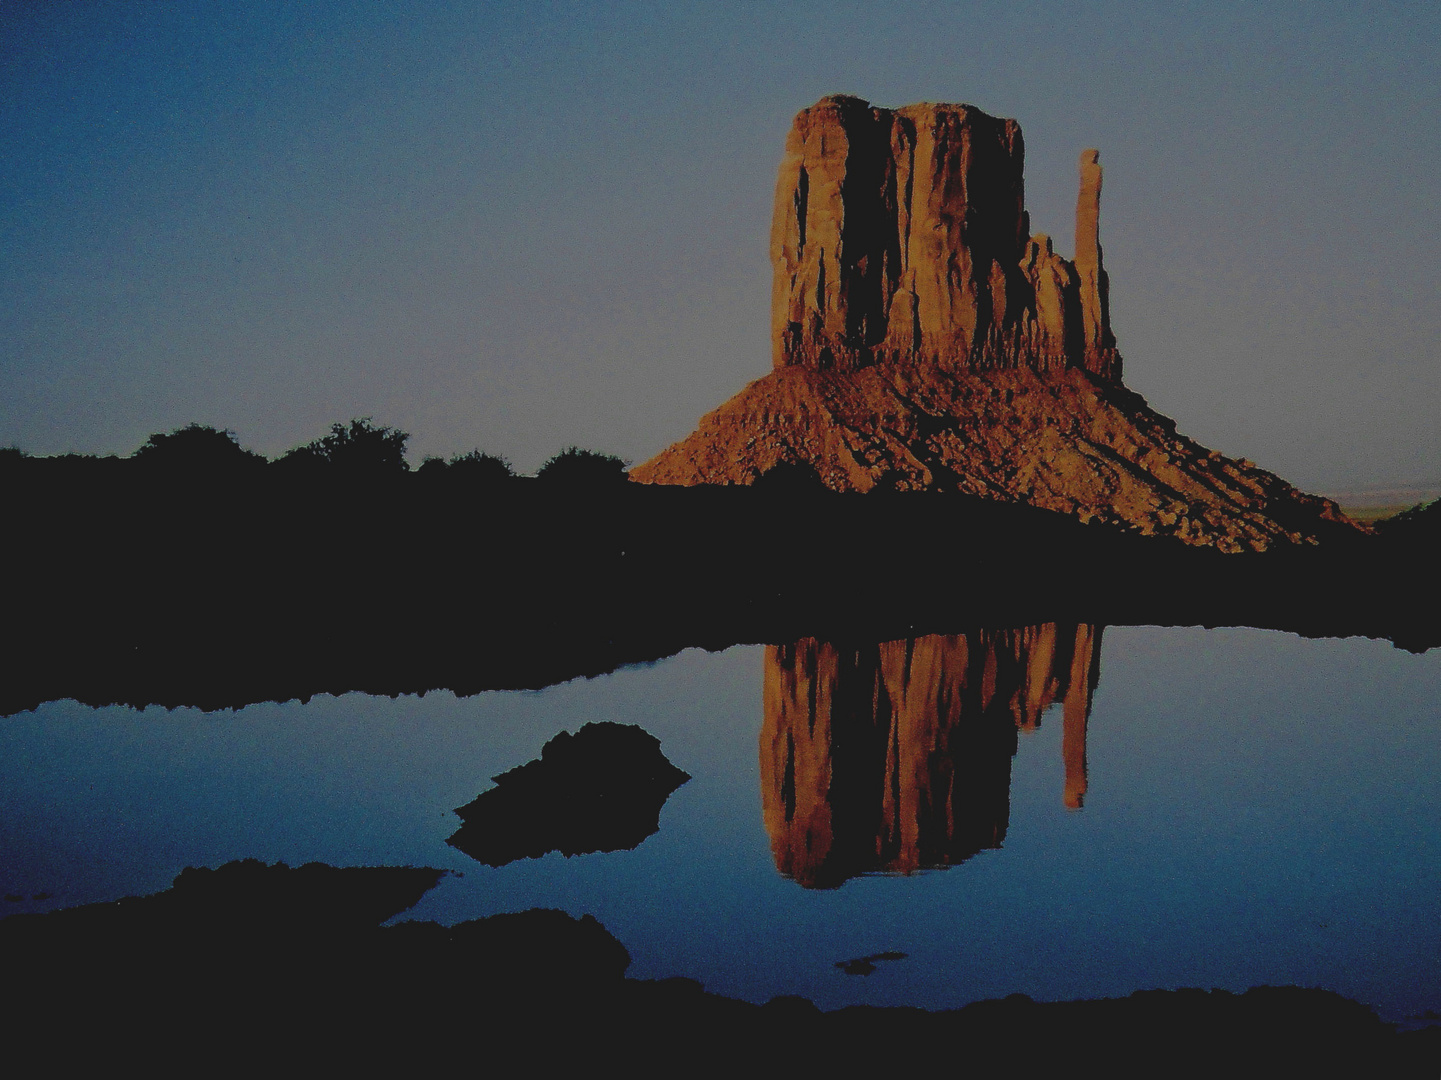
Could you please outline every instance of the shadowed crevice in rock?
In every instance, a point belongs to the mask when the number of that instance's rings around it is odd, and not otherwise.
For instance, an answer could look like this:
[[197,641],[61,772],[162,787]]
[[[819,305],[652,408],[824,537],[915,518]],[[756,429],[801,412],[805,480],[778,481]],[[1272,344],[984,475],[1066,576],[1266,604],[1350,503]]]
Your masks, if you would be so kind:
[[658,830],[660,811],[670,794],[691,778],[666,759],[656,738],[637,726],[605,722],[585,724],[575,735],[563,732],[544,745],[540,758],[493,777],[496,786],[455,811],[465,823],[447,842],[476,860],[497,867],[522,858],[537,858],[551,851],[572,855],[632,849]]

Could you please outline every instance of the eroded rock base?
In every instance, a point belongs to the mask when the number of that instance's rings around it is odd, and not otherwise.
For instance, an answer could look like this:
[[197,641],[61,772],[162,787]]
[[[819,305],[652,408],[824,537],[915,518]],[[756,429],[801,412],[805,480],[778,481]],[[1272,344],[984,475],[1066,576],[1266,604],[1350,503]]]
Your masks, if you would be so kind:
[[1312,542],[1332,533],[1354,533],[1355,527],[1333,502],[1307,494],[1246,460],[1232,460],[1177,433],[1174,422],[1151,409],[1138,394],[1075,369],[1046,376],[1027,370],[968,372],[890,364],[842,374],[789,366],[755,381],[701,421],[696,432],[630,472],[633,481],[662,484],[750,484],[779,465],[799,462],[813,465],[825,486],[837,491],[932,490],[960,492],[1062,512],[1080,519],[1129,525],[1144,535],[1160,535],[1233,552]]

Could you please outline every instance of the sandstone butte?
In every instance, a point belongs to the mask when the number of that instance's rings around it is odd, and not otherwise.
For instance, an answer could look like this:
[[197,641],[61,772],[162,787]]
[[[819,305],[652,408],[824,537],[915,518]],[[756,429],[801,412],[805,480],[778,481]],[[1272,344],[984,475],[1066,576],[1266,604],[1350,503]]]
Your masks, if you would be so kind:
[[1196,444],[1121,382],[1122,363],[1110,325],[1107,276],[1098,237],[1102,170],[1096,149],[1081,152],[1074,260],[1058,255],[1046,234],[1032,234],[1024,200],[1024,147],[1019,125],[967,105],[921,104],[890,110],[847,96],[830,96],[798,114],[789,133],[777,184],[771,237],[773,370],[702,419],[695,433],[630,471],[633,481],[663,484],[749,484],[780,464],[808,464],[835,491],[940,489],[1023,503],[1230,552],[1306,543],[1356,527],[1331,501],[1302,493],[1273,474]]

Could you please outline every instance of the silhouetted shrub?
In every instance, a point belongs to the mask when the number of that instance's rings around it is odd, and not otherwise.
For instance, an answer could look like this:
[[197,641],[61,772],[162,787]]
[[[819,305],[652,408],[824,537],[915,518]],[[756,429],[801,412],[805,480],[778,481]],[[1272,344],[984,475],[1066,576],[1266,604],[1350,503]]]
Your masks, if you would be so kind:
[[464,454],[453,455],[449,460],[428,455],[417,470],[417,475],[429,484],[438,483],[448,488],[457,484],[467,488],[499,486],[515,477],[511,464],[504,456],[486,454],[477,449]]
[[165,471],[201,474],[231,472],[253,468],[265,464],[265,457],[241,447],[234,432],[218,430],[210,426],[193,423],[169,433],[154,433],[130,456],[147,467]]
[[627,478],[627,463],[618,457],[571,446],[547,461],[537,473],[537,478],[551,484],[573,487],[604,487],[625,482]]
[[511,479],[514,475],[514,470],[508,459],[501,455],[489,455],[477,449],[464,454],[452,456],[449,463],[450,472],[474,482],[497,483]]
[[29,460],[29,455],[15,446],[0,447],[0,477],[6,477],[19,476]]
[[773,493],[795,492],[800,493],[817,493],[828,490],[814,466],[807,462],[788,462],[775,465],[755,480],[753,486],[758,491]]
[[375,426],[370,417],[352,419],[348,424],[332,423],[330,434],[320,439],[287,452],[280,460],[290,470],[306,470],[322,465],[356,476],[371,476],[406,472],[410,468],[404,457],[408,433],[386,426]]

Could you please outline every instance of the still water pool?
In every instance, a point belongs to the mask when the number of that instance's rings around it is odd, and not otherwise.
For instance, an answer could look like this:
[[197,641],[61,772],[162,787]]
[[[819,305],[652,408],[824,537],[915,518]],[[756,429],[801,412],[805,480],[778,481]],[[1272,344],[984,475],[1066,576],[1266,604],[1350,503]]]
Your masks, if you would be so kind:
[[[713,991],[757,1001],[799,993],[827,1008],[852,1003],[951,1006],[1022,991],[1040,1000],[1122,995],[1147,987],[1321,986],[1374,1005],[1389,1020],[1441,1009],[1441,650],[1417,657],[1372,640],[1310,640],[1259,630],[1071,626],[889,643],[818,643],[686,652],[656,664],[535,691],[383,699],[355,694],[218,712],[86,708],[66,701],[0,720],[0,887],[8,914],[161,891],[182,868],[249,858],[344,865],[427,865],[456,871],[404,917],[450,922],[541,905],[594,915],[631,950],[634,977],[693,976]],[[533,759],[555,734],[599,719],[643,726],[690,779],[663,806],[659,830],[633,850],[482,865],[444,843],[460,824],[453,811],[490,786],[489,777]],[[907,954],[864,977],[844,973],[836,962],[891,951]]]

